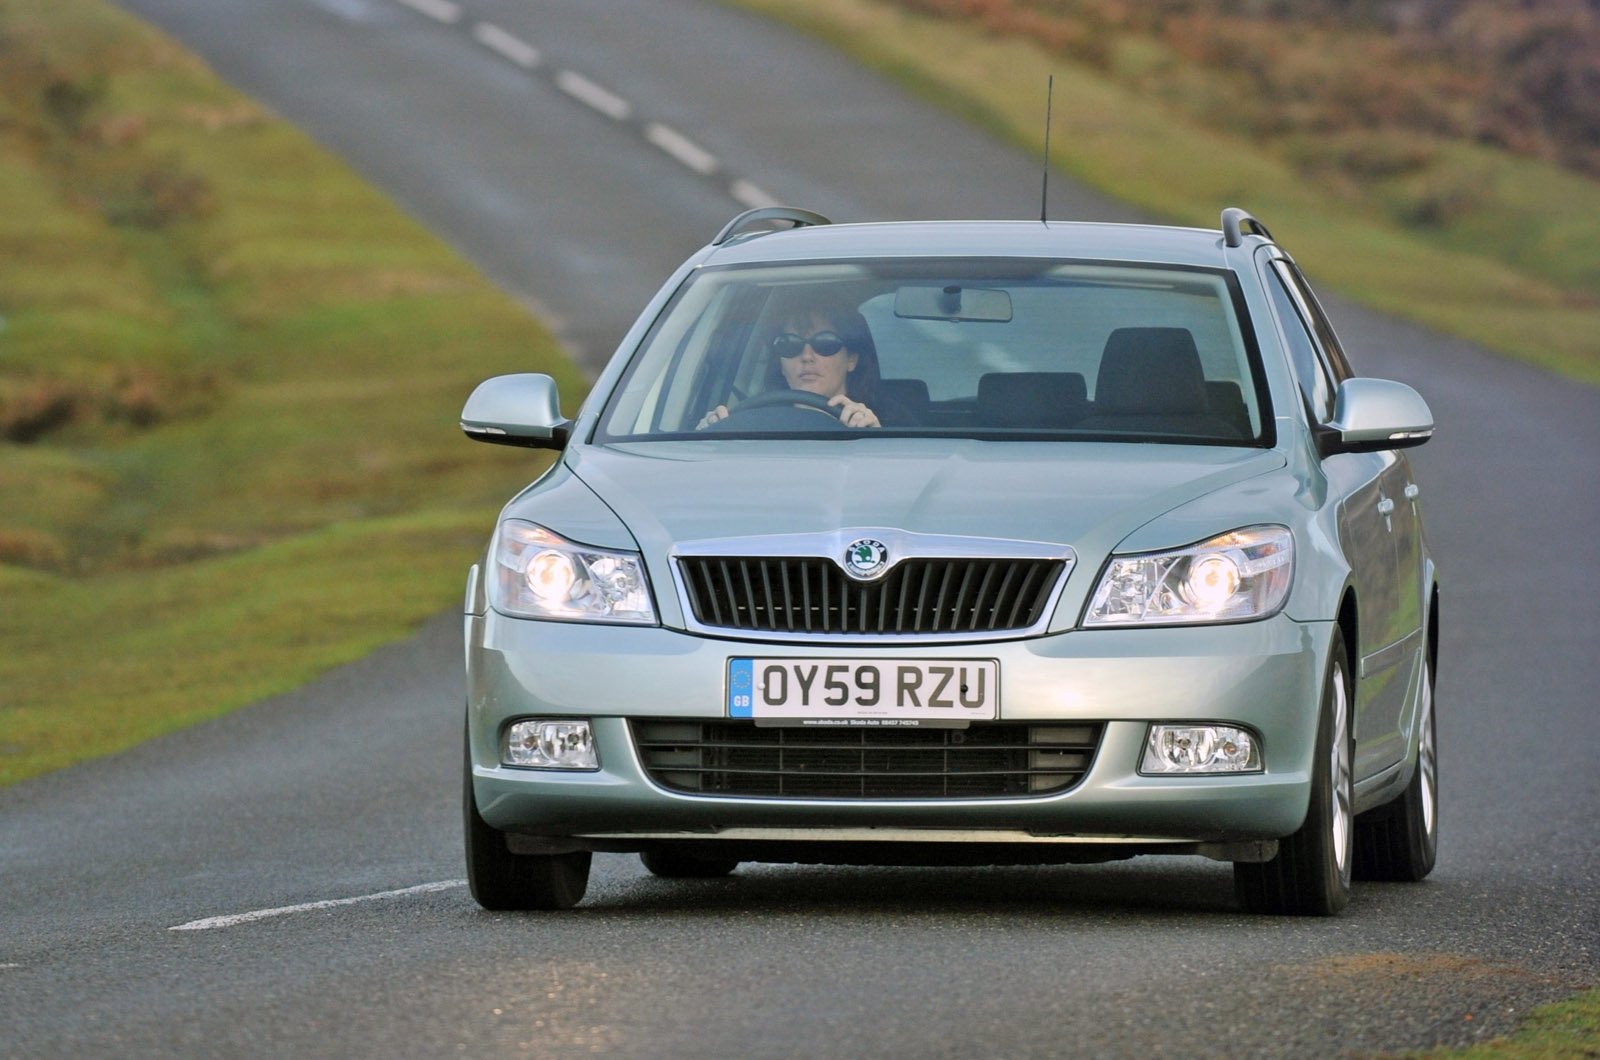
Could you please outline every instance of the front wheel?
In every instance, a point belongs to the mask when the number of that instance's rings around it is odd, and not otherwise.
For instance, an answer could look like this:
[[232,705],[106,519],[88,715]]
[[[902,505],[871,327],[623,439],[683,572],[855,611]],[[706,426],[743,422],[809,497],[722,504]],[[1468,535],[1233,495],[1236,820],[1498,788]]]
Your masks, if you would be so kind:
[[1431,872],[1436,862],[1438,835],[1438,785],[1436,728],[1431,665],[1425,664],[1418,700],[1418,751],[1414,774],[1404,791],[1390,802],[1357,818],[1356,877],[1365,880],[1401,882],[1418,882]]
[[1350,895],[1353,854],[1353,787],[1350,714],[1352,700],[1348,660],[1342,633],[1334,631],[1321,703],[1310,799],[1306,819],[1298,831],[1280,841],[1278,855],[1266,863],[1234,863],[1236,896],[1248,912],[1296,915],[1335,915],[1347,905]]
[[553,855],[520,855],[510,852],[505,834],[487,824],[478,812],[472,781],[471,758],[467,751],[464,768],[464,828],[466,863],[469,888],[474,898],[483,908],[491,910],[558,910],[572,908],[582,899],[587,889],[592,857],[590,852],[582,851]]

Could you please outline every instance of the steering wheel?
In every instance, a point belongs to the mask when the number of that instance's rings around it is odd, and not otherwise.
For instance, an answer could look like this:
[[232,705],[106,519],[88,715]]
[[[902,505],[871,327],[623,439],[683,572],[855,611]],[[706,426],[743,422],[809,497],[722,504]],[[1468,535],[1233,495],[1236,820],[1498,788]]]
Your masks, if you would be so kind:
[[733,415],[747,411],[778,406],[800,406],[827,414],[837,420],[843,411],[842,406],[833,406],[829,404],[829,399],[810,391],[800,390],[775,390],[758,394],[740,403],[729,415]]
[[[828,399],[809,391],[785,389],[765,392],[744,400],[724,418],[708,425],[706,431],[749,431],[809,432],[815,430],[845,429],[839,418],[841,408],[828,405]],[[814,417],[819,411],[827,416],[826,422]]]

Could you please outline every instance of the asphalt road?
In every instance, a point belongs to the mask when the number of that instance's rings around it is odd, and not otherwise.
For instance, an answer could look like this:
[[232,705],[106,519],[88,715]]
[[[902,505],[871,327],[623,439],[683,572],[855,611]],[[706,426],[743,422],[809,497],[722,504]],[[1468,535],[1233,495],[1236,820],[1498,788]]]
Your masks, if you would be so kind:
[[[1331,309],[1361,371],[1408,380],[1430,399],[1441,429],[1418,454],[1428,530],[1445,575],[1443,658],[1439,683],[1443,840],[1438,870],[1422,885],[1363,885],[1338,920],[1247,918],[1234,910],[1226,865],[1154,858],[1110,866],[988,870],[748,867],[726,882],[654,880],[630,858],[600,855],[586,904],[558,916],[484,914],[459,883],[460,621],[453,615],[302,690],[181,734],[0,792],[0,1056],[792,1056],[1319,1056],[1462,1042],[1509,1030],[1524,1009],[1600,979],[1600,774],[1590,747],[1600,611],[1600,393],[1336,302]],[[604,360],[633,313],[670,269],[746,203],[777,199],[845,218],[1037,215],[1037,164],[803,39],[717,4],[682,0],[123,0],[207,57],[228,78],[309,131],[558,325],[590,367]],[[1130,217],[1128,211],[1055,180],[1054,217]]]

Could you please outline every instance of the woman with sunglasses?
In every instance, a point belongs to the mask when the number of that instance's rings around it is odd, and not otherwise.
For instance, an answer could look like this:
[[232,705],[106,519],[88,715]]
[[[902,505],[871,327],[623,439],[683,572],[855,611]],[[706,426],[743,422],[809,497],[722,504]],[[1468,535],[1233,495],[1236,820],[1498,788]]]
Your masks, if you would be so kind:
[[[864,317],[851,304],[817,304],[787,315],[769,347],[772,358],[767,377],[767,389],[804,391],[825,399],[829,408],[836,408],[840,424],[852,428],[880,428],[879,416],[868,403],[874,399],[879,375],[877,353]],[[702,428],[730,416],[727,405],[718,405],[697,425]]]

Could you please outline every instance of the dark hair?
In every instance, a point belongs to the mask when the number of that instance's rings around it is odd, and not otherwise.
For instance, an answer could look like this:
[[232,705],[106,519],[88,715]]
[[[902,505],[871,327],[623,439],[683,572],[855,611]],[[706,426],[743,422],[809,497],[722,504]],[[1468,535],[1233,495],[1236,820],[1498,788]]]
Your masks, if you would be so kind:
[[[876,348],[868,324],[853,301],[840,294],[801,289],[788,295],[776,320],[781,330],[792,330],[790,325],[801,324],[808,326],[812,317],[824,319],[845,344],[848,351],[857,356],[857,363],[846,379],[846,392],[852,400],[869,404],[875,398],[881,376]],[[783,388],[787,385],[777,359],[773,358],[767,372],[766,383],[768,388]]]

